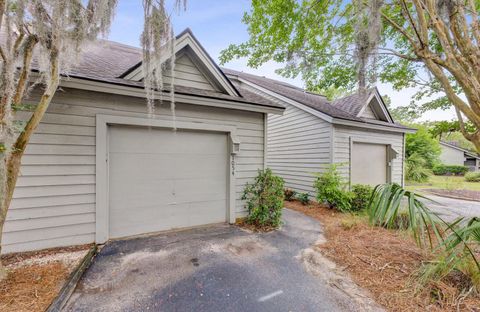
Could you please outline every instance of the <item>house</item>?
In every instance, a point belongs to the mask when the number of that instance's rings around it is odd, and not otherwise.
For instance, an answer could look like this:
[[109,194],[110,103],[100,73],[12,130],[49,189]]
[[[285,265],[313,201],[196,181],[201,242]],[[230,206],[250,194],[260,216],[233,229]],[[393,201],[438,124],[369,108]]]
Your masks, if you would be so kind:
[[476,153],[462,148],[451,143],[440,141],[441,152],[440,157],[441,162],[446,165],[450,165],[467,166],[470,171],[480,171],[480,156]]
[[321,172],[331,164],[336,164],[345,181],[351,184],[366,184],[375,185],[388,182],[395,182],[403,185],[404,171],[405,134],[416,130],[405,127],[394,122],[377,89],[370,89],[364,95],[356,94],[331,102],[321,95],[309,92],[289,84],[237,71],[225,70],[227,76],[238,80],[248,86],[250,91],[286,107],[284,115],[272,115],[268,116],[267,139],[267,165],[277,174],[285,179],[286,186],[298,192],[307,192],[312,196],[316,195],[313,186],[315,174]]
[[[2,246],[4,253],[88,243],[103,243],[110,239],[166,230],[220,222],[232,222],[246,214],[241,196],[245,183],[252,181],[257,174],[257,170],[265,168],[265,127],[268,114],[282,114],[285,108],[278,103],[260,96],[237,80],[227,78],[191,33],[187,30],[177,36],[175,48],[176,57],[175,74],[175,127],[168,101],[169,92],[157,92],[157,97],[163,96],[163,104],[158,103],[153,117],[148,115],[143,87],[141,65],[142,53],[140,49],[109,41],[100,41],[87,47],[80,58],[80,63],[69,72],[69,76],[62,78],[61,85],[29,145],[23,158],[20,175],[4,228]],[[38,89],[33,91],[26,104],[36,104],[40,93]],[[15,117],[19,120],[27,120],[32,113],[20,110]]]

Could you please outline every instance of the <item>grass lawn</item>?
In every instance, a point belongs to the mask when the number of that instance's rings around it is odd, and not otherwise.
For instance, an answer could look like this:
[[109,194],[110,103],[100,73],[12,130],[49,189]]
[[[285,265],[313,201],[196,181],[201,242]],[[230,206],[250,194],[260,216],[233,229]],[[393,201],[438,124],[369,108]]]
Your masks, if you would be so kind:
[[462,176],[437,176],[433,175],[428,182],[424,183],[420,183],[416,182],[406,181],[406,189],[413,191],[420,191],[423,189],[431,189],[454,190],[463,190],[480,191],[480,182],[466,182]]

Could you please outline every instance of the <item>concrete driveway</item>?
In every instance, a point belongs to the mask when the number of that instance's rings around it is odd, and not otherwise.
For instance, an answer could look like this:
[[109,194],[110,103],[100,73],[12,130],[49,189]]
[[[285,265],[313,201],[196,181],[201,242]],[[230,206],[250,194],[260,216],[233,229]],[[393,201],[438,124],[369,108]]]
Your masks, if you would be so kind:
[[110,243],[104,247],[82,279],[66,307],[65,311],[370,311],[380,309],[347,279],[334,275],[335,266],[314,253],[309,247],[322,238],[322,228],[318,222],[300,213],[284,209],[284,225],[281,230],[269,233],[257,234],[251,233],[234,226],[219,225]]
[[480,217],[480,202],[470,201],[458,199],[444,197],[438,196],[431,194],[425,194],[425,196],[434,201],[431,202],[426,202],[427,206],[432,210],[438,213],[440,217],[447,221],[453,221],[460,217],[464,217],[468,219],[475,217]]

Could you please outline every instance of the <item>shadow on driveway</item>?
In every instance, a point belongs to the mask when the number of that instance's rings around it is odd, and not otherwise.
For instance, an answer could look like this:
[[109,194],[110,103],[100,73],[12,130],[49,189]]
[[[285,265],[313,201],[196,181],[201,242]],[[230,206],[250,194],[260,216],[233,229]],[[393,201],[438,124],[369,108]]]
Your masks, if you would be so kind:
[[66,307],[65,311],[355,311],[360,310],[352,298],[330,286],[328,282],[307,272],[301,258],[302,250],[309,247],[322,238],[322,228],[317,221],[297,212],[284,209],[284,226],[278,231],[260,234],[247,232],[235,226],[219,225],[109,243],[100,252],[82,279]]

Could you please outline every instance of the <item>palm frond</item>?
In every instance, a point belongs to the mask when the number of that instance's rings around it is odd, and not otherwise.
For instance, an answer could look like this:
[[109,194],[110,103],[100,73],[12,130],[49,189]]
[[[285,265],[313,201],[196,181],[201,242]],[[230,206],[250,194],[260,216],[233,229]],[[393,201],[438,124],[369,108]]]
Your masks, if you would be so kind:
[[444,241],[441,234],[440,226],[443,222],[440,218],[425,205],[424,201],[429,200],[426,197],[404,189],[399,184],[382,184],[375,187],[368,209],[369,219],[372,224],[388,228],[395,228],[397,223],[397,219],[402,212],[407,212],[408,220],[408,227],[412,232],[416,243],[420,246],[425,245],[427,241],[432,249],[434,244],[433,235],[435,236],[438,242]]

